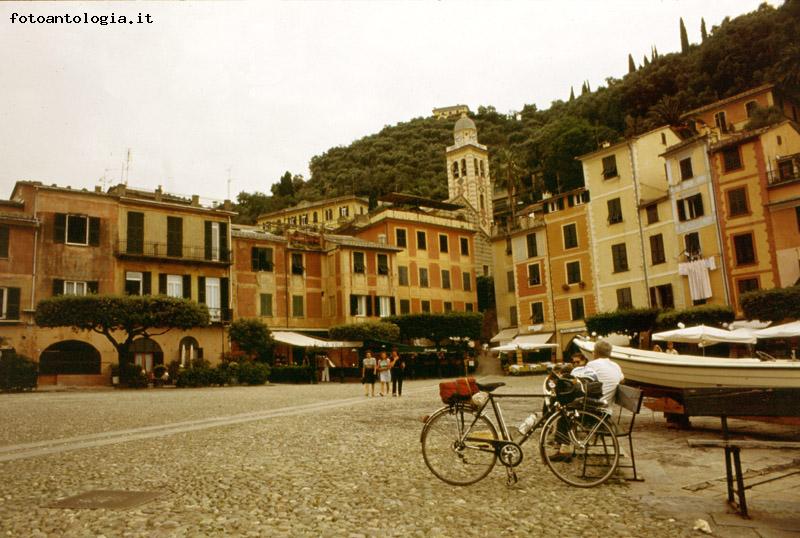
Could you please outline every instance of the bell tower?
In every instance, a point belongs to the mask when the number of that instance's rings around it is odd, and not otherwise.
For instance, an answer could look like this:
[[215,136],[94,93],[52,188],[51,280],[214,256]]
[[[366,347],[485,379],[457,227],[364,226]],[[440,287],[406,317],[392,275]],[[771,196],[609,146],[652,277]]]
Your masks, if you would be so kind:
[[461,117],[454,125],[454,145],[447,147],[446,154],[448,177],[448,189],[450,201],[462,196],[478,214],[478,224],[485,233],[490,234],[493,217],[492,192],[489,170],[488,148],[478,142],[477,130],[474,122],[463,113]]

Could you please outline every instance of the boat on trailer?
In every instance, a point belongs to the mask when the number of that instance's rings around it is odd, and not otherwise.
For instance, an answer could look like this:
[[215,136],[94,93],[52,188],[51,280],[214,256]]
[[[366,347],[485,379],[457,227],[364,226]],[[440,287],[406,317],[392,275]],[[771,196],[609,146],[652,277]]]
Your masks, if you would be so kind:
[[[660,352],[613,345],[611,357],[620,366],[627,380],[640,384],[677,389],[712,387],[755,387],[778,388],[800,388],[800,360],[781,359],[767,360],[756,358],[722,358]],[[591,360],[595,343],[589,339],[575,338],[575,343],[587,359]]]

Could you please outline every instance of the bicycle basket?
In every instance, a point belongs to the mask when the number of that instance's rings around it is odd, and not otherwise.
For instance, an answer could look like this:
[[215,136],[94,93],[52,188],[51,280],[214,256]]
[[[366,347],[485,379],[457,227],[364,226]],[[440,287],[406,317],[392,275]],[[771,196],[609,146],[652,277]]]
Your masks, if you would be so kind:
[[568,404],[579,398],[584,396],[580,383],[576,380],[571,378],[559,378],[556,380],[555,393],[556,400],[563,405]]
[[469,401],[472,395],[478,392],[478,388],[474,376],[467,378],[460,378],[453,381],[443,382],[439,383],[440,391],[440,397],[445,404],[450,404],[462,401]]

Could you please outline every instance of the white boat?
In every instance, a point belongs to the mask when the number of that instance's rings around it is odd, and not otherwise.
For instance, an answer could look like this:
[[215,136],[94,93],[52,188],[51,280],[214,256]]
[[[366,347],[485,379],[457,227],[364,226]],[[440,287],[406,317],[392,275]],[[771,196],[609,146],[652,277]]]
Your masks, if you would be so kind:
[[[612,346],[612,358],[622,369],[626,379],[639,383],[671,388],[736,387],[800,388],[800,360],[784,360],[764,361],[757,358],[723,358],[664,353],[619,346]],[[584,355],[591,361],[594,342],[577,337],[574,341]]]

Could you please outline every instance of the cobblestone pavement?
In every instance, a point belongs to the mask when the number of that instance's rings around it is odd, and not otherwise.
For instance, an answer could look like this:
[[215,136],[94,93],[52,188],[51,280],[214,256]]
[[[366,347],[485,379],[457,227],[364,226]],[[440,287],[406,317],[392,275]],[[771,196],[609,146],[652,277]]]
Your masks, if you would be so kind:
[[[421,417],[439,407],[437,382],[430,380],[407,382],[403,398],[364,398],[361,386],[352,384],[290,385],[184,390],[111,391],[0,395],[0,455],[8,459],[0,462],[0,534],[12,536],[488,536],[548,535],[555,536],[683,536],[692,534],[692,519],[661,511],[653,502],[643,502],[628,483],[615,483],[588,490],[572,488],[558,481],[535,457],[533,443],[526,445],[517,485],[509,488],[499,465],[483,482],[457,489],[434,478],[423,463],[420,448]],[[72,510],[45,507],[57,500],[92,490],[159,491],[164,495],[144,505],[126,510]],[[540,391],[540,378],[505,379],[514,391]],[[509,423],[526,416],[531,404],[516,404],[507,408]]]

